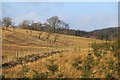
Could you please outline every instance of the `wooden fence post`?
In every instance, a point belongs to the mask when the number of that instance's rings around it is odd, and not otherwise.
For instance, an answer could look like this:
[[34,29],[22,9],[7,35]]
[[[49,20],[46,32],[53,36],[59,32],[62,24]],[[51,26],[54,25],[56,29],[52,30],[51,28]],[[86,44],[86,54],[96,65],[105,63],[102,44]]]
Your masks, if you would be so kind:
[[19,56],[18,51],[16,51],[16,58],[18,61]]

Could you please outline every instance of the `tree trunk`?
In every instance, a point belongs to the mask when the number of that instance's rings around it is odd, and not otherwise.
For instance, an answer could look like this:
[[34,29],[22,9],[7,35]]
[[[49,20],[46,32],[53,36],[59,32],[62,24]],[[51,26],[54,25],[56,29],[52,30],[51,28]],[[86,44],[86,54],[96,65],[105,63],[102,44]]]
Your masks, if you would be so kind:
[[8,26],[6,26],[6,31],[8,28]]
[[46,39],[49,39],[51,33],[49,33]]
[[43,32],[39,33],[39,40],[41,37],[42,33]]
[[58,35],[58,33],[55,37],[53,42],[55,43],[57,39]]

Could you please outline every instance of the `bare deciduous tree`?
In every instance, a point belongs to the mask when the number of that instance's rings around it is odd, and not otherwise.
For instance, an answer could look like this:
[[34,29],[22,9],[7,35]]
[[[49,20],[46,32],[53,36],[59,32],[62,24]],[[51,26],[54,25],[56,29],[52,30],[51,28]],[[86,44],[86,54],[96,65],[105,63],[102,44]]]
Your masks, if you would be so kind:
[[4,17],[3,20],[3,26],[7,27],[6,28],[6,31],[7,29],[12,23],[12,19],[9,17]]
[[[49,30],[49,32],[56,33],[62,33],[67,34],[68,28],[69,30],[69,25],[63,21],[58,18],[60,17],[56,16],[54,16],[48,19],[47,20],[47,21],[50,26],[48,30]],[[53,42],[55,43],[59,35],[60,34],[55,34],[55,36]],[[60,31],[61,28],[63,31]],[[47,35],[50,36],[50,34]],[[50,30],[50,29],[51,29],[52,30]],[[49,37],[48,36],[48,38],[49,38]]]
[[46,38],[46,39],[50,39],[49,38],[53,31],[53,29],[49,24],[45,23],[42,25],[45,27],[45,31],[49,33],[48,34]]
[[[49,32],[52,33],[52,32],[55,33],[57,28],[59,27],[60,20],[59,19],[57,16],[54,16],[48,19],[47,20],[47,21],[50,26],[47,28],[49,28]],[[47,35],[50,36],[50,34]],[[49,38],[49,37],[48,36],[48,38]]]
[[47,20],[47,21],[52,28],[53,28],[53,29],[55,33],[55,29],[58,28],[59,28],[60,20],[57,16],[54,16],[48,19]]
[[[56,33],[57,29],[57,27],[58,29],[60,25],[60,21],[59,17],[55,16],[52,17],[48,19],[47,20],[47,21],[50,26],[49,29],[50,27],[50,32]],[[53,41],[55,43],[57,39],[58,35],[59,34],[55,35],[55,37]],[[47,35],[50,36],[50,34]],[[49,38],[48,36],[47,38]]]
[[31,29],[33,30],[40,31],[40,29],[42,25],[42,23],[38,22],[32,22],[31,25]]
[[33,23],[33,21],[25,20],[18,26],[21,28],[26,29],[26,32],[30,34],[31,36],[32,34],[31,24]]
[[32,30],[37,30],[39,35],[39,39],[40,39],[43,32],[39,32],[42,31],[42,23],[38,22],[36,23],[31,24]]
[[28,21],[30,20],[24,20],[24,21],[20,23],[19,27],[25,29],[29,29],[30,22]]

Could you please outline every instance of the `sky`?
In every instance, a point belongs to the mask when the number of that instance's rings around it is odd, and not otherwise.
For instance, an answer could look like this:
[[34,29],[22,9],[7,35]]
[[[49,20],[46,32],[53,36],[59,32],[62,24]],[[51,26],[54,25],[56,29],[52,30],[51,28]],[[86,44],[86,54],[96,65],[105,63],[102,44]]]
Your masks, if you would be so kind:
[[119,0],[0,0],[3,2],[29,2],[27,1],[32,2],[119,2]]
[[20,23],[24,20],[28,19],[29,20],[34,20],[36,22],[42,22],[42,23],[46,22],[47,19],[53,16],[57,16],[62,20],[69,24],[71,29],[77,29],[81,30],[90,31],[97,29],[107,28],[110,27],[114,27],[118,25],[118,21],[117,23],[118,17],[118,3],[116,2],[3,2],[2,5],[2,17],[11,17],[16,24],[16,25]]

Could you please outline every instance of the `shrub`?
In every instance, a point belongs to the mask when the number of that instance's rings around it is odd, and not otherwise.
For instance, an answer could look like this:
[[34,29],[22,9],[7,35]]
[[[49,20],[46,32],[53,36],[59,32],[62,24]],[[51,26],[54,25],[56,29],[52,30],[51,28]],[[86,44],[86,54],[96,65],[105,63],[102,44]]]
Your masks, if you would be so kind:
[[108,62],[108,68],[112,70],[113,70],[115,66],[114,65],[113,59],[112,61],[111,58]]
[[90,70],[90,67],[88,66],[82,66],[82,77],[85,78],[89,78],[92,73]]
[[28,68],[27,67],[26,63],[22,62],[24,61],[19,61],[19,62],[22,67],[22,72],[21,70],[18,74],[21,78],[26,79],[27,79],[27,73],[28,73],[30,69]]
[[109,73],[104,76],[107,78],[115,78],[112,76],[113,75]]
[[49,64],[46,64],[48,70],[54,75],[55,73],[58,69],[58,65],[53,62],[56,60],[48,60],[49,62]]
[[58,78],[63,78],[64,76],[64,74],[59,72],[58,75],[57,73]]
[[94,66],[94,59],[91,53],[89,53],[86,58],[82,67],[82,77],[85,78],[89,78],[92,74],[91,68]]
[[73,68],[77,69],[77,70],[81,69],[80,63],[81,65],[82,61],[82,60],[78,57],[74,59],[74,63],[72,63]]
[[85,65],[91,66],[89,67],[93,67],[94,63],[94,58],[91,53],[89,53],[86,58],[85,63],[84,61]]
[[92,50],[93,48],[93,52],[96,57],[101,58],[105,53],[106,55],[108,50],[109,51],[111,47],[111,46],[110,42],[106,42],[108,41],[101,43],[92,43],[91,46]]
[[32,78],[35,80],[38,80],[38,78],[48,78],[48,73],[47,72],[43,73],[39,73],[39,71],[33,70],[33,71],[35,74],[34,73]]

